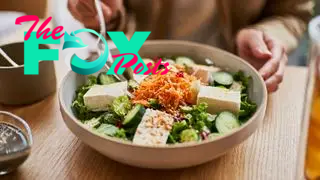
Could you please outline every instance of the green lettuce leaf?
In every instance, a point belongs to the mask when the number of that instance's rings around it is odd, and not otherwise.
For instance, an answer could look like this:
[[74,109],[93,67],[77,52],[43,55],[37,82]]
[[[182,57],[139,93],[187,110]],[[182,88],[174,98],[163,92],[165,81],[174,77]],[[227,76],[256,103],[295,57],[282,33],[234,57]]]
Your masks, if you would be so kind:
[[96,132],[100,134],[109,136],[113,136],[117,133],[118,129],[117,127],[109,124],[102,124],[96,129],[95,130]]
[[101,123],[101,117],[97,117],[96,119],[95,117],[91,119],[84,122],[84,125],[90,129],[99,127]]
[[249,99],[248,94],[248,90],[249,84],[251,77],[249,76],[245,76],[245,74],[241,71],[240,71],[234,74],[234,80],[237,81],[241,82],[242,86],[241,103],[239,115],[239,120],[243,123],[247,121],[253,114],[256,110],[257,109],[257,105]]

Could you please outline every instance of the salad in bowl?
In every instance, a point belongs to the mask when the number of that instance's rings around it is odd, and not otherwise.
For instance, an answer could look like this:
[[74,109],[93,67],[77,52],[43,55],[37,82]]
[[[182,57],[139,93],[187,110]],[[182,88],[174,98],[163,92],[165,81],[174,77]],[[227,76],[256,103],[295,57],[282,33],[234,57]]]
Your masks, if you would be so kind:
[[[71,106],[74,113],[78,120],[88,129],[103,136],[117,138],[139,145],[161,146],[169,144],[189,143],[200,142],[212,139],[231,133],[247,122],[256,111],[257,107],[256,103],[251,101],[248,95],[248,90],[250,86],[250,76],[246,76],[242,71],[232,73],[225,69],[212,65],[205,65],[197,64],[191,57],[183,56],[175,57],[161,57],[162,61],[169,63],[170,72],[163,74],[159,73],[165,68],[159,65],[158,72],[150,75],[141,75],[135,74],[133,79],[121,82],[112,75],[107,75],[106,72],[101,72],[96,76],[90,75],[86,84],[84,84],[77,89]],[[155,57],[143,58],[145,63],[159,64],[157,62],[160,58]]]

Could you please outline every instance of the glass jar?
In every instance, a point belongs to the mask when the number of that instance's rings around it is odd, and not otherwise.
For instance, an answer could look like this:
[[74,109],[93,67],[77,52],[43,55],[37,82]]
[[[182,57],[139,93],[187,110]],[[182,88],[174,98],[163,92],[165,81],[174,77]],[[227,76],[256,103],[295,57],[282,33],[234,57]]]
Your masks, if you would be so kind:
[[305,178],[309,180],[315,180],[320,179],[320,16],[313,19],[309,24],[309,36],[311,40],[310,58],[309,67],[309,84],[307,90],[309,90],[305,103],[310,103],[310,108],[307,104],[306,112],[306,120],[308,120],[307,143],[305,161],[304,166]]
[[0,111],[0,176],[7,174],[15,170],[22,164],[23,164],[28,157],[30,153],[32,144],[32,138],[31,129],[25,121],[19,117],[9,112]]

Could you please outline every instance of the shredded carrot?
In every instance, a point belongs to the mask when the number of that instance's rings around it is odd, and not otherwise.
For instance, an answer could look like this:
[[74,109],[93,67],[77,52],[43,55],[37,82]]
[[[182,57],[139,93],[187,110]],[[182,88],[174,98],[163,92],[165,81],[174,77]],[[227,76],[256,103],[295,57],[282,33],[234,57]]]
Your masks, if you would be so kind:
[[153,74],[148,77],[143,81],[140,84],[137,90],[133,92],[134,97],[131,101],[136,104],[141,104],[148,107],[149,106],[148,101],[150,98],[157,99],[159,103],[164,109],[167,112],[171,114],[175,114],[176,110],[178,109],[180,105],[185,105],[189,103],[193,100],[194,96],[194,92],[191,87],[193,81],[197,80],[195,77],[190,75],[183,71],[177,72],[179,73],[171,71],[164,75],[158,74]]

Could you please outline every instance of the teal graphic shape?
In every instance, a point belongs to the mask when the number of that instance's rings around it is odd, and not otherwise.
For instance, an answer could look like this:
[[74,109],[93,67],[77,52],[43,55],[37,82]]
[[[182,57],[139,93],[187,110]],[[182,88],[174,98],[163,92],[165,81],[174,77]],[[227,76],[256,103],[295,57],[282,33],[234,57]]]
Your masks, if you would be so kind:
[[86,75],[92,74],[97,72],[101,69],[102,69],[108,59],[108,53],[107,48],[108,50],[108,45],[104,37],[95,31],[90,29],[79,29],[69,34],[65,31],[63,50],[69,48],[80,48],[88,46],[84,44],[80,38],[75,36],[77,34],[83,32],[88,32],[96,35],[101,39],[105,46],[105,50],[101,53],[100,57],[93,61],[84,60],[80,58],[75,54],[72,55],[70,63],[71,63],[71,69],[75,72],[79,74]]

